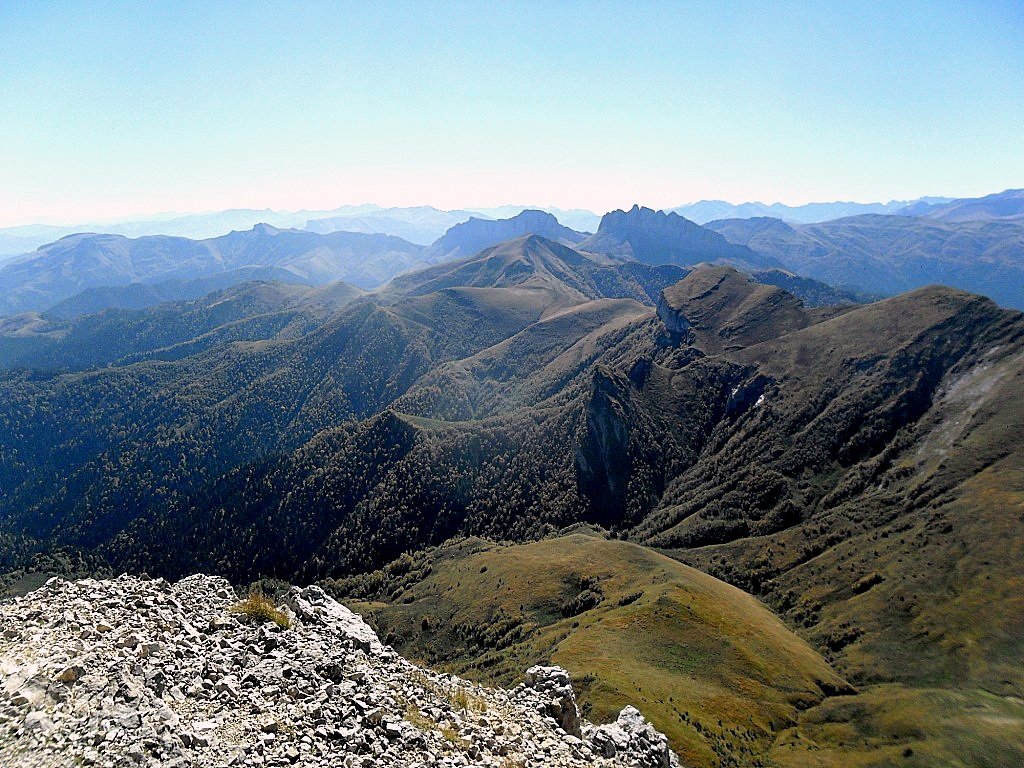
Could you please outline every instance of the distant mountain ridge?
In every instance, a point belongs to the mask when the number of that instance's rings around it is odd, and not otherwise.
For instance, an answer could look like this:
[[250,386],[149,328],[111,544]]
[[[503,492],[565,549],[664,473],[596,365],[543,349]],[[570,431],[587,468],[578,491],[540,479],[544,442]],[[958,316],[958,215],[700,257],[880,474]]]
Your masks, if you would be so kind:
[[452,227],[480,214],[462,210],[444,211],[428,206],[409,208],[388,208],[354,215],[350,214],[311,219],[303,226],[308,231],[326,233],[341,231],[371,233],[383,233],[399,237],[415,244],[430,245]]
[[950,222],[1002,220],[1024,220],[1024,189],[1010,189],[978,198],[966,198],[940,202],[920,202],[899,211],[899,215],[916,216]]
[[[867,214],[813,224],[801,224],[768,217],[716,220],[704,227],[675,213],[635,206],[604,215],[592,236],[565,226],[547,211],[528,209],[506,219],[471,218],[451,226],[428,247],[383,234],[311,231],[321,225],[311,222],[308,230],[280,229],[266,223],[205,241],[157,235],[133,239],[107,234],[75,234],[30,253],[0,261],[0,315],[45,310],[88,290],[88,295],[60,308],[65,317],[110,307],[139,308],[166,300],[195,299],[208,289],[259,279],[320,285],[339,280],[370,290],[399,275],[426,266],[465,259],[506,241],[532,234],[612,262],[635,260],[645,264],[689,267],[702,262],[729,264],[751,273],[774,273],[772,280],[791,289],[813,304],[868,300],[936,282],[983,293],[1008,306],[1024,308],[1024,216],[1015,216],[1024,196],[1018,189],[985,198],[931,206],[929,216]],[[322,227],[329,231],[349,218],[371,230],[392,212],[371,212],[326,222]],[[415,211],[423,228],[437,226],[442,212],[427,207],[401,210],[410,218]],[[801,285],[801,278],[818,282]]]
[[270,209],[238,209],[192,214],[169,214],[106,222],[87,222],[71,225],[34,224],[0,228],[0,257],[23,254],[67,236],[80,233],[117,234],[132,238],[161,235],[210,240],[234,230],[247,230],[263,222],[281,229],[305,229],[323,234],[336,231],[344,231],[393,235],[420,245],[429,245],[454,225],[473,217],[486,219],[509,218],[525,210],[543,210],[557,216],[562,223],[582,231],[593,231],[599,220],[598,214],[581,209],[565,210],[553,207],[508,205],[495,208],[474,208],[443,210],[431,206],[387,207],[371,204],[343,206],[328,210],[281,211]]
[[131,238],[160,235],[198,239],[210,239],[234,231],[248,230],[261,223],[284,229],[302,227],[311,219],[333,216],[354,216],[368,214],[382,209],[374,205],[345,206],[329,211],[308,211],[284,212],[271,209],[235,209],[195,214],[169,214],[110,222],[87,222],[71,225],[25,225],[0,229],[0,253],[5,253],[12,245],[7,243],[8,238],[14,238],[17,244],[33,243],[28,247],[19,248],[16,253],[24,253],[67,236],[80,233],[115,234]]
[[343,279],[356,285],[372,287],[419,263],[422,247],[388,235],[337,232],[328,234],[278,229],[262,223],[245,232],[237,231],[207,241],[154,235],[131,240],[119,235],[75,234],[0,265],[0,314],[43,310],[90,288],[173,281],[189,281],[235,271],[242,281],[246,271],[255,268],[272,268],[274,278],[312,285]]
[[[56,316],[68,318],[108,308],[142,308],[166,301],[195,299],[212,290],[256,279],[320,285],[340,280],[364,289],[377,288],[394,277],[421,267],[466,259],[504,242],[530,235],[584,251],[608,264],[635,260],[649,266],[689,267],[702,262],[724,263],[767,275],[769,271],[814,304],[851,300],[823,284],[799,284],[783,274],[783,264],[674,214],[634,206],[630,211],[614,211],[603,217],[596,233],[589,236],[561,224],[550,212],[529,209],[507,219],[490,220],[473,217],[451,227],[428,248],[398,238],[377,234],[278,229],[266,223],[205,241],[157,235],[133,239],[110,234],[75,234],[0,264],[0,315],[55,309]],[[433,209],[423,209],[424,217],[433,217]]]
[[[121,235],[134,238],[152,235],[164,235],[208,240],[234,230],[246,230],[262,222],[283,229],[295,228],[318,232],[349,231],[397,236],[419,245],[429,245],[449,228],[470,218],[497,219],[510,218],[526,210],[542,210],[556,216],[562,224],[580,232],[596,232],[601,216],[589,210],[530,205],[511,205],[443,210],[431,206],[387,207],[362,203],[325,210],[282,211],[271,209],[233,209],[204,213],[158,215],[106,222],[85,222],[74,225],[33,224],[0,228],[0,257],[23,254],[68,235],[86,232]],[[734,218],[772,217],[799,223],[814,223],[865,214],[923,215],[950,220],[1008,217],[1022,215],[1019,200],[1022,190],[1011,190],[980,198],[922,197],[915,200],[866,203],[836,201],[791,205],[780,203],[745,202],[736,204],[721,200],[703,200],[667,209],[701,225],[714,220]],[[993,213],[992,204],[1018,206],[1002,213]]]
[[757,217],[771,217],[801,223],[812,223],[865,214],[894,214],[905,210],[908,206],[938,204],[948,202],[953,198],[927,197],[912,201],[891,201],[887,203],[823,202],[793,206],[781,203],[768,204],[757,202],[734,204],[721,200],[703,200],[669,209],[701,225],[717,219],[747,219]]
[[1011,219],[986,221],[955,221],[895,215],[864,215],[813,224],[794,224],[771,218],[733,219],[709,222],[707,227],[724,235],[731,242],[744,245],[783,264],[787,270],[833,285],[887,296],[932,284],[947,285],[983,294],[1006,306],[1024,309],[1024,222]]

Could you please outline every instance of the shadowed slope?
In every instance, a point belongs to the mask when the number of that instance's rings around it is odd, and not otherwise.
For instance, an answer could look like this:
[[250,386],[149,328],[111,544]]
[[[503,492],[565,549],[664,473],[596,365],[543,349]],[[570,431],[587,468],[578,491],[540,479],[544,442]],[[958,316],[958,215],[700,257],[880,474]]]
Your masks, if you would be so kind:
[[31,368],[47,370],[76,370],[97,366],[153,359],[175,360],[231,342],[295,338],[311,331],[329,316],[360,296],[363,291],[343,283],[314,288],[294,284],[251,282],[214,292],[192,301],[171,302],[140,310],[111,309],[67,320],[29,313],[0,320],[0,368]]

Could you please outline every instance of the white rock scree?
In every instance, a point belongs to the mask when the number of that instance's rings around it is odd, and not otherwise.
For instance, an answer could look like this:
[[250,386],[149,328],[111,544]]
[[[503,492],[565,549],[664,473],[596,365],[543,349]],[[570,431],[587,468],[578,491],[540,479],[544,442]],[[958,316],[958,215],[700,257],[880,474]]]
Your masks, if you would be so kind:
[[55,579],[29,595],[0,602],[0,766],[205,767],[209,766],[404,767],[424,766],[632,766],[638,768],[669,768],[679,765],[666,740],[632,707],[626,707],[613,724],[596,726],[580,718],[568,673],[557,667],[532,667],[520,685],[510,690],[482,688],[456,677],[419,668],[380,642],[373,630],[358,616],[314,586],[289,591],[281,608],[291,621],[290,628],[252,621],[229,610],[239,600],[226,580],[197,574],[176,583],[125,576],[113,580],[68,582]]

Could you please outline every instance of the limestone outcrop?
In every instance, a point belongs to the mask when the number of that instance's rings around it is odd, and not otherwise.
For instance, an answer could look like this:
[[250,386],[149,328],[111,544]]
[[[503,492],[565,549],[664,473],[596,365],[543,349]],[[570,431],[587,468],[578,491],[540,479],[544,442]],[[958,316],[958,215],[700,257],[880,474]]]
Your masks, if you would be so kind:
[[240,599],[226,580],[197,574],[176,583],[125,576],[113,580],[51,581],[34,593],[0,602],[0,764],[39,768],[86,765],[106,768],[220,766],[384,767],[445,766],[588,766],[658,768],[677,764],[664,739],[635,709],[627,708],[615,724],[596,726],[581,719],[567,672],[557,667],[531,667],[523,683],[510,690],[483,688],[456,677],[419,668],[383,644],[364,620],[315,586],[287,591],[277,609],[287,627],[236,611]]

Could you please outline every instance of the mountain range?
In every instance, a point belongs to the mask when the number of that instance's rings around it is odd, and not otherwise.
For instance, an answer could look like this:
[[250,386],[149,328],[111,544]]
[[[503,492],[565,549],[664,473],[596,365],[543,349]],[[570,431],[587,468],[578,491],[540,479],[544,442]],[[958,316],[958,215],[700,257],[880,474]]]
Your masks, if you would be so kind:
[[559,217],[562,222],[581,231],[589,232],[596,228],[600,217],[590,211],[531,206],[504,206],[497,208],[465,210],[443,210],[430,206],[390,207],[366,204],[344,206],[329,210],[278,211],[271,209],[238,209],[187,215],[170,214],[154,217],[63,226],[53,225],[25,225],[0,228],[0,258],[23,254],[67,236],[84,233],[114,234],[130,238],[161,235],[198,239],[212,239],[236,230],[247,230],[259,224],[267,224],[279,229],[302,229],[323,234],[340,231],[393,235],[419,245],[430,245],[450,228],[473,217],[486,219],[511,218],[525,210],[543,210]]
[[[364,604],[380,633],[413,655],[457,666],[464,674],[503,683],[521,658],[557,658],[584,684],[580,699],[599,714],[624,699],[636,701],[691,765],[773,762],[780,764],[1011,764],[1024,753],[1020,740],[1024,608],[1015,566],[1024,554],[1024,454],[1017,438],[1023,428],[1024,315],[963,291],[933,286],[867,305],[810,306],[778,286],[759,282],[727,265],[652,265],[527,234],[466,257],[411,271],[368,295],[352,288],[248,283],[193,301],[58,320],[27,316],[8,319],[0,384],[0,549],[6,571],[66,562],[173,577],[197,571],[222,573],[239,582],[267,576],[323,584]],[[616,215],[594,236],[645,253]]]
[[931,284],[944,284],[987,295],[1003,305],[1024,309],[1024,220],[1003,219],[995,220],[951,221],[922,217],[864,215],[815,224],[797,225],[770,218],[730,219],[711,222],[706,227],[722,234],[730,242],[746,246],[768,258],[774,258],[792,272],[836,286],[874,294],[891,295]]
[[704,200],[670,209],[698,224],[724,219],[776,218],[793,224],[810,224],[869,214],[882,215],[920,216],[948,221],[982,221],[1024,217],[1024,190],[1010,189],[978,198],[923,197],[910,201],[891,201],[887,203],[859,203],[847,202],[815,203],[793,206],[780,203],[766,204],[758,202],[734,204],[719,200]]
[[[511,218],[526,210],[542,210],[555,216],[564,225],[581,232],[590,233],[597,230],[601,216],[588,210],[525,205],[510,205],[488,208],[473,207],[462,210],[441,210],[431,206],[391,207],[364,204],[343,206],[328,210],[279,211],[271,209],[238,209],[196,214],[166,214],[157,216],[73,225],[25,225],[0,228],[0,259],[25,253],[69,235],[91,232],[135,238],[154,235],[165,235],[198,239],[214,238],[233,230],[245,230],[262,223],[283,229],[296,228],[321,233],[343,231],[393,235],[420,245],[430,245],[451,227],[472,217],[491,219]],[[812,223],[864,214],[926,215],[960,221],[1021,216],[1020,190],[1008,190],[981,198],[923,197],[913,201],[891,201],[887,203],[813,203],[797,206],[751,202],[734,204],[719,200],[705,200],[668,209],[700,225],[716,219],[768,217],[799,223]]]
[[912,201],[891,201],[887,203],[825,202],[793,206],[780,203],[767,204],[759,202],[750,202],[735,204],[720,200],[703,200],[673,208],[672,211],[697,223],[701,224],[720,219],[745,219],[759,217],[770,217],[798,223],[812,223],[863,214],[896,214],[918,204],[924,205],[949,202],[951,198],[928,197]]
[[[260,224],[247,231],[199,241],[167,236],[72,235],[0,264],[0,315],[51,310],[64,317],[110,308],[141,308],[163,301],[198,298],[211,290],[257,279],[320,285],[340,279],[367,290],[376,288],[402,272],[468,256],[522,234],[536,234],[589,253],[613,259],[688,266],[704,261],[731,264],[770,282],[767,272],[809,301],[811,291],[820,290],[818,303],[834,301],[839,294],[853,300],[870,300],[938,282],[988,295],[1007,306],[1024,308],[1024,218],[1019,217],[1020,191],[1010,190],[984,198],[918,205],[919,215],[861,215],[814,224],[787,223],[772,217],[722,219],[701,226],[673,212],[656,211],[638,206],[605,214],[592,235],[565,227],[550,212],[523,210],[511,218],[492,220],[473,215],[451,226],[427,247],[392,236],[326,231],[346,223],[369,230],[399,209],[356,211],[300,231]],[[425,222],[444,214],[446,224],[466,213],[420,209],[400,209],[409,227],[435,226]],[[800,279],[817,281],[798,288]]]
[[999,219],[1024,219],[1024,189],[1012,189],[978,198],[968,198],[945,201],[930,201],[926,199],[899,211],[900,215],[918,216],[950,222],[975,221],[983,221]]
[[109,308],[140,308],[168,300],[197,298],[212,290],[257,279],[319,285],[341,280],[364,289],[375,289],[397,275],[418,267],[466,258],[495,245],[530,233],[619,262],[638,260],[651,265],[688,265],[705,261],[731,263],[752,270],[776,269],[778,262],[755,253],[748,248],[729,244],[722,236],[679,217],[636,207],[628,213],[617,211],[604,217],[596,235],[590,237],[560,224],[554,216],[542,211],[526,210],[509,219],[490,220],[473,217],[452,227],[427,248],[391,236],[359,233],[280,230],[266,224],[204,241],[158,235],[132,239],[116,235],[73,235],[0,265],[0,315],[46,311],[65,318]]
[[423,248],[391,236],[341,232],[324,235],[296,230],[279,230],[263,223],[246,232],[233,232],[217,238],[199,241],[167,236],[153,236],[131,239],[116,235],[71,235],[31,253],[0,264],[0,314],[43,310],[89,289],[157,283],[167,290],[171,281],[181,282],[234,274],[238,281],[261,276],[308,284],[322,284],[344,278],[357,285],[373,286],[417,264]]

